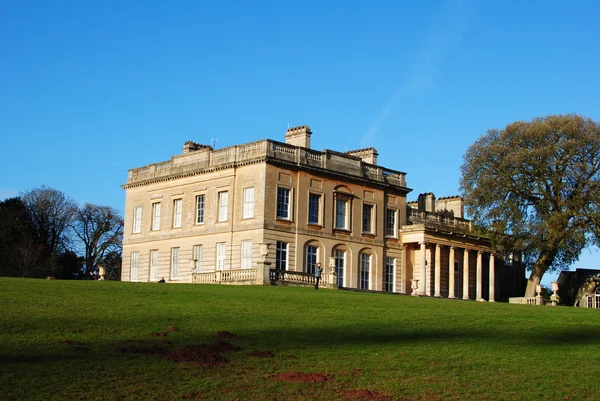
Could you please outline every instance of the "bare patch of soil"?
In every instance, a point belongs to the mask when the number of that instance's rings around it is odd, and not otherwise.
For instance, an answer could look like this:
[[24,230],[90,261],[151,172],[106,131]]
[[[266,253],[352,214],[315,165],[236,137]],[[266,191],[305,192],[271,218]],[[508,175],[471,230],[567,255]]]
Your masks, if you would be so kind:
[[376,401],[383,400],[391,400],[391,396],[376,391],[365,389],[360,389],[356,390],[350,390],[342,392],[346,400],[360,400],[369,401],[378,400]]
[[293,372],[285,372],[273,375],[272,378],[279,381],[292,382],[305,382],[322,383],[328,380],[328,375],[321,373],[315,373]]
[[274,355],[271,351],[253,351],[248,353],[248,356],[252,357],[261,358],[271,358],[275,357],[275,353]]
[[61,340],[60,343],[61,344],[67,345],[76,350],[81,351],[89,351],[90,349],[87,345],[86,343],[77,341],[67,340]]
[[167,333],[165,332],[160,332],[156,333],[152,333],[152,336],[155,337],[163,338],[167,336]]
[[183,397],[181,398],[185,400],[194,399],[198,399],[203,397],[204,395],[204,394],[200,392],[198,392],[194,393],[181,396]]
[[169,352],[167,348],[163,346],[159,345],[147,346],[142,346],[130,345],[119,349],[124,353],[133,354],[156,355],[164,355]]
[[219,342],[211,344],[202,344],[188,347],[181,351],[173,352],[168,353],[165,357],[174,362],[181,362],[190,363],[200,367],[205,367],[209,368],[221,365],[227,364],[229,361],[222,353],[230,351],[236,351],[241,349],[233,344],[231,344],[220,340]]
[[172,326],[170,326],[169,328],[168,326],[168,331],[172,331],[177,332],[175,331],[180,331],[180,329],[176,327]]
[[227,331],[218,331],[212,335],[213,337],[220,338],[230,339],[239,338],[239,336],[235,334],[231,333]]

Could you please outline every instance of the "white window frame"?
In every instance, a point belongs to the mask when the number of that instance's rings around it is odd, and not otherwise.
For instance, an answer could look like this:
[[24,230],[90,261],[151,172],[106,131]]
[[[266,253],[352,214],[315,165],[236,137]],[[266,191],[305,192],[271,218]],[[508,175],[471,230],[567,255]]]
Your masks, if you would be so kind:
[[155,249],[150,251],[150,262],[149,277],[149,281],[157,281],[158,279],[158,250]]
[[343,287],[345,286],[344,281],[345,283],[346,277],[346,259],[347,251],[344,249],[335,249],[334,256],[336,271],[338,275],[338,286]]
[[139,279],[139,252],[137,251],[135,252],[131,252],[130,257],[130,281],[133,282],[137,282]]
[[173,228],[180,228],[182,225],[182,218],[183,200],[182,198],[178,198],[173,200]]
[[241,268],[244,269],[248,269],[252,267],[252,240],[244,240],[242,241],[241,242]]
[[359,264],[360,262],[359,277],[359,288],[362,289],[366,289],[366,290],[370,289],[371,283],[370,277],[372,264],[372,254],[363,251],[360,255],[360,259]]
[[180,253],[180,248],[178,247],[174,247],[172,248],[171,249],[171,280],[177,280],[179,279],[179,275]]
[[225,242],[221,242],[216,244],[216,258],[215,256],[216,264],[216,270],[225,270],[226,264],[226,244]]
[[[306,273],[313,274],[314,274],[316,265],[319,261],[320,252],[320,248],[319,245],[311,244],[310,244],[306,246]],[[314,255],[314,260],[311,260],[311,256],[314,254],[308,250],[312,248],[316,249],[315,250]]]
[[[335,199],[335,221],[334,228],[344,230],[350,230],[349,225],[350,227],[350,200],[346,198],[339,197]],[[343,223],[340,218],[342,216],[339,212],[341,204],[344,204]]]
[[194,245],[193,250],[194,264],[194,268],[193,272],[196,273],[201,273],[202,269],[202,264],[203,248],[201,244],[199,245]]
[[288,242],[281,241],[277,241],[276,246],[276,269],[281,270],[287,270],[288,266],[289,244]]
[[252,187],[247,187],[243,189],[243,209],[242,218],[245,219],[254,218],[255,196],[255,189],[252,185]]
[[[308,224],[315,225],[322,225],[322,210],[323,210],[322,206],[323,194],[314,192],[309,192],[308,203],[308,211],[307,220]],[[317,207],[316,211],[317,215],[316,221],[312,220],[311,219],[312,204],[311,199],[313,197],[317,197]]]
[[156,231],[160,230],[161,216],[161,202],[157,202],[152,204],[152,231]]
[[226,222],[228,219],[228,202],[229,204],[228,195],[228,191],[220,191],[222,192],[218,192],[218,222]]
[[[374,204],[368,203],[363,203],[362,214],[363,214],[362,219],[362,232],[368,234],[375,234],[375,227],[374,229],[375,221],[375,216],[376,216],[375,212],[376,208]],[[365,208],[369,208],[369,214],[365,213]],[[365,227],[365,223],[368,223],[368,227]]]
[[[293,193],[291,188],[280,186],[279,185],[277,189],[276,210],[276,218],[278,219],[292,221],[292,208],[293,198],[292,193]],[[287,204],[280,202],[280,191],[287,191]],[[285,215],[280,213],[280,204],[286,205],[285,210],[286,211]]]
[[[384,287],[384,291],[391,292],[396,292],[396,258],[390,257],[386,257],[384,265],[384,281],[383,279]],[[388,272],[391,267],[392,273],[391,282],[388,281]],[[389,291],[386,287],[387,283],[391,283],[391,288]]]
[[[385,237],[397,238],[397,219],[398,213],[397,209],[393,209],[389,208],[386,211],[385,232]],[[393,225],[392,229],[392,233],[388,232],[390,231],[389,226],[390,221],[389,220],[388,221],[390,212],[392,213],[393,219],[392,225]]]
[[196,224],[204,224],[205,202],[205,194],[201,194],[196,196]]
[[141,233],[142,229],[142,206],[135,206],[133,210],[133,223],[132,232],[135,233]]

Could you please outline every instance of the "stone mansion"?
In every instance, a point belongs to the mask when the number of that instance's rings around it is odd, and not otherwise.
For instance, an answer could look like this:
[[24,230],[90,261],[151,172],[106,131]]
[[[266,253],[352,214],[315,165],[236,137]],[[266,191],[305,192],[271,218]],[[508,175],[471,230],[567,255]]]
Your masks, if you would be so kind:
[[190,142],[184,144],[183,152],[167,161],[129,170],[127,183],[123,186],[126,194],[122,281],[154,282],[164,277],[167,282],[252,284],[276,282],[302,285],[309,283],[318,261],[325,267],[324,284],[330,288],[337,287],[488,301],[503,300],[524,292],[524,272],[517,259],[508,263],[495,256],[489,238],[476,233],[472,222],[464,218],[462,200],[459,196],[436,199],[432,193],[421,194],[416,202],[407,202],[406,173],[377,165],[377,152],[373,147],[343,153],[330,150],[317,151],[310,148],[311,131],[306,125],[288,129],[284,142],[264,140],[216,150],[209,146]]

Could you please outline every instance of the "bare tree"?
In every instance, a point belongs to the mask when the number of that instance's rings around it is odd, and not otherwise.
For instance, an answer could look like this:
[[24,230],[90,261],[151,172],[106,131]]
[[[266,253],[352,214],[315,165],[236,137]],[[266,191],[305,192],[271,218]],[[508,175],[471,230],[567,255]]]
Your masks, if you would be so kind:
[[582,250],[588,246],[599,243],[600,203],[600,123],[577,115],[558,115],[535,119],[529,122],[515,122],[500,130],[491,130],[468,148],[462,167],[461,187],[469,215],[489,229],[496,245],[508,250],[512,249],[523,251],[525,260],[531,272],[525,296],[533,296],[535,287],[547,271],[564,269],[577,260]]
[[115,252],[120,253],[122,245],[123,229],[123,219],[117,210],[108,206],[96,205],[87,203],[76,211],[76,215],[72,227],[77,238],[81,241],[82,249],[84,256],[84,276],[89,277],[95,273],[99,263],[105,259],[108,255]]
[[75,201],[68,197],[61,191],[43,186],[19,194],[31,219],[31,221],[41,243],[47,248],[50,257],[55,257],[59,254],[61,250],[65,250],[68,239],[67,232],[77,210],[77,205]]

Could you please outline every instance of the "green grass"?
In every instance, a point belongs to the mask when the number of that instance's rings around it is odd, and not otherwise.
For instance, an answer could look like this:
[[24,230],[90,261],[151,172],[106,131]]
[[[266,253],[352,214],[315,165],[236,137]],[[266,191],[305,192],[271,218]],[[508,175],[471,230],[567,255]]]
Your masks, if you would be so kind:
[[[482,303],[402,296],[286,287],[250,287],[35,280],[0,278],[0,398],[11,400],[79,399],[86,400],[162,400],[185,399],[225,400],[348,400],[348,390],[369,390],[372,399],[409,400],[533,400],[543,399],[600,400],[600,351],[600,310]],[[230,362],[215,366],[199,366],[166,358],[167,353],[184,352],[191,346],[218,342],[213,335],[221,330],[233,333],[240,337],[222,340],[242,348],[222,353]],[[318,373],[324,382],[294,382],[277,380],[277,374],[288,372]],[[253,351],[272,351],[273,358],[250,357]],[[160,348],[162,352],[132,352]],[[152,336],[163,331],[167,337]],[[180,331],[168,331],[171,325]]]

